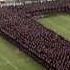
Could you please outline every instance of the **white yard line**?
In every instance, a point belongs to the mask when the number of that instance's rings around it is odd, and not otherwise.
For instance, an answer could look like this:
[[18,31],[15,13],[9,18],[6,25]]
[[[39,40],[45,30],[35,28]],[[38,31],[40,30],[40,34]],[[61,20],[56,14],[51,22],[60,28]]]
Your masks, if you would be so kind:
[[19,70],[19,68],[12,63],[11,62],[11,61],[4,56],[0,54],[0,58],[1,58],[7,62],[7,64],[8,64],[16,70]]

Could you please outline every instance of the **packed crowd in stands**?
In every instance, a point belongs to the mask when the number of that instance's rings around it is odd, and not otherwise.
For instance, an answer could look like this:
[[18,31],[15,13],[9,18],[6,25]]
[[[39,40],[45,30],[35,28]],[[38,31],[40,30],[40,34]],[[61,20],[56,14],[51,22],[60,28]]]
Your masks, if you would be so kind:
[[[27,14],[31,14],[31,17],[35,16],[39,16],[43,14],[45,15],[49,14],[53,13],[52,14],[60,12],[65,12],[69,13],[70,9],[70,1],[68,0],[65,0],[61,1],[48,1],[40,3],[41,2],[29,4],[31,3],[28,4],[18,3],[19,4],[15,3],[14,4],[12,2],[11,6],[12,4],[15,5],[13,6],[18,5],[24,8],[26,10],[24,10]],[[6,6],[6,4],[2,4],[1,7]],[[10,5],[8,4],[7,4],[8,6]]]
[[[59,35],[58,35],[53,31],[44,27],[38,22],[33,19],[31,19],[27,17],[27,13],[24,10],[26,9],[22,7],[24,6],[19,6],[13,7],[15,6],[10,6],[8,7],[4,7],[0,8],[0,31],[7,35],[21,45],[23,46],[19,46],[19,49],[23,50],[22,51],[26,50],[26,51],[30,56],[35,57],[33,58],[38,60],[38,62],[39,62],[44,65],[44,66],[48,68],[48,70],[69,70],[70,68],[70,42],[66,40],[62,37]],[[47,67],[47,65],[49,66],[51,67]]]
[[31,13],[32,16],[37,16],[43,14],[48,14],[62,12],[69,12],[70,10],[70,4],[69,6],[70,2],[69,0],[69,2],[61,1],[63,2],[57,1],[59,2],[55,1],[48,1],[50,2],[42,3],[37,3],[39,4],[36,3],[28,5],[25,6],[26,12],[27,13]]

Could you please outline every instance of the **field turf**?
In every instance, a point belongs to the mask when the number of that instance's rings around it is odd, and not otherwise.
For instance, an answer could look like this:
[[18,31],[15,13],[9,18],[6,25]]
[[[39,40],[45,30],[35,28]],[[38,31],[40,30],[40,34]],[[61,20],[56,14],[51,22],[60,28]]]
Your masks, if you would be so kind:
[[[44,68],[33,60],[33,59],[21,52],[15,47],[17,46],[15,46],[6,40],[1,36],[0,37],[0,70],[45,70],[45,68]],[[39,20],[37,21],[41,22],[41,24],[48,28],[52,29],[53,30],[67,39],[70,40],[70,16],[68,15],[56,15],[58,16],[53,16],[42,18]]]
[[56,15],[42,18],[39,20],[38,20],[41,24],[50,29],[55,31],[57,33],[65,38],[65,39],[70,40],[70,15],[66,14],[62,15]]
[[0,70],[44,70],[44,68],[33,60],[33,59],[21,52],[16,48],[17,47],[13,45],[6,40],[1,36],[0,37]]

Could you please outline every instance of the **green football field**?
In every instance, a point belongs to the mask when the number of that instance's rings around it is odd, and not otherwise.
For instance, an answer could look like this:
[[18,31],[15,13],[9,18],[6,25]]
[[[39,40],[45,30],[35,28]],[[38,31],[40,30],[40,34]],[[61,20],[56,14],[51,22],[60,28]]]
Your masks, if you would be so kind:
[[41,24],[50,29],[54,31],[60,35],[64,37],[66,38],[64,39],[70,40],[70,15],[66,14],[62,15],[56,15],[58,16],[54,15],[56,16],[51,16],[47,18],[48,17],[44,18],[41,18],[39,21]]
[[[15,45],[14,47],[14,45],[10,43],[1,36],[0,37],[0,70],[45,70],[45,68],[44,68],[39,64],[31,58],[18,50],[16,47]],[[44,25],[44,26],[49,28],[53,30],[59,34],[63,36],[67,39],[70,40],[70,16],[68,15],[60,15],[56,16],[52,16],[40,19],[39,22],[42,22],[40,23]]]
[[44,68],[33,60],[33,59],[21,52],[16,48],[17,47],[13,45],[6,40],[2,37],[0,37],[0,70],[44,70]]

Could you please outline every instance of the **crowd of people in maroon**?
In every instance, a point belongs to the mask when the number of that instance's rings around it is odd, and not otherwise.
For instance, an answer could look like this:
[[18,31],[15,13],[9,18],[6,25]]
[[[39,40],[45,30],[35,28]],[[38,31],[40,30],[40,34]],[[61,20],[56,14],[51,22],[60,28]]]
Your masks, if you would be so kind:
[[[37,8],[35,11],[35,8],[34,9],[32,8],[28,10],[24,10],[28,8],[26,8],[22,6],[10,6],[8,7],[4,7],[0,8],[0,31],[3,32],[3,33],[11,38],[21,45],[20,47],[19,45],[19,49],[23,51],[25,50],[25,52],[31,56],[46,67],[49,69],[47,70],[69,70],[70,68],[70,42],[64,39],[64,38],[57,34],[53,31],[49,29],[46,28],[40,24],[40,23],[33,19],[29,18],[30,15],[31,17],[32,12],[29,16],[29,13],[31,12],[27,13],[27,11],[31,11],[33,12],[34,10],[36,13]],[[33,6],[34,7],[36,6],[37,5]],[[38,5],[37,7],[39,7]],[[50,67],[47,67],[48,66]]]
[[47,15],[53,13],[53,15],[55,11],[55,13],[62,12],[68,12],[69,14],[70,10],[70,1],[68,0],[65,1],[65,0],[61,1],[49,1],[41,3],[35,3],[28,5],[25,6],[26,12],[27,13],[31,13],[32,16],[38,16],[42,14],[46,14]]

